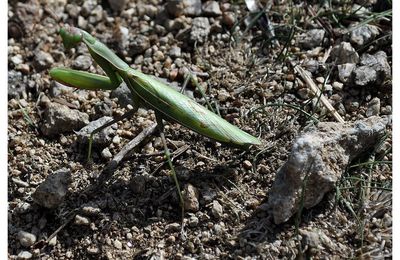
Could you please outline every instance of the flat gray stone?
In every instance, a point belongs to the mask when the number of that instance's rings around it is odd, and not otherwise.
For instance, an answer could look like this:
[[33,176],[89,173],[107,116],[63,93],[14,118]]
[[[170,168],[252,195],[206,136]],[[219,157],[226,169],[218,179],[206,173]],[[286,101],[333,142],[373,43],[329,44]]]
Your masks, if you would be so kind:
[[44,135],[50,136],[73,131],[81,128],[85,125],[89,123],[89,116],[85,113],[70,108],[64,105],[57,103],[50,103],[44,112],[44,122],[41,126],[41,130]]
[[[108,116],[105,116],[91,122],[77,132],[78,140],[81,144],[86,144],[88,143],[90,134],[96,129],[100,127],[113,120],[113,118]],[[108,145],[111,143],[116,132],[117,125],[116,123],[106,128],[105,128],[101,131],[93,135],[93,146],[99,146],[103,147]]]
[[77,69],[78,70],[88,70],[90,67],[92,63],[92,61],[91,57],[85,55],[81,55],[74,59],[74,61],[72,63],[73,68]]
[[360,62],[362,66],[358,67],[353,71],[354,77],[354,83],[358,86],[362,86],[362,87],[366,86],[381,85],[387,78],[391,77],[391,70],[390,66],[387,61],[386,53],[382,51],[379,51],[373,55],[365,53],[361,56],[361,60]]
[[38,70],[42,70],[50,68],[54,63],[54,60],[52,56],[48,53],[43,51],[40,51],[35,53],[34,62],[35,60],[34,64],[37,69]]
[[136,36],[130,44],[128,52],[129,54],[129,56],[136,56],[136,55],[144,53],[149,47],[150,49],[150,41],[148,37],[140,34]]
[[377,26],[367,24],[356,28],[357,29],[352,30],[350,34],[350,41],[357,46],[362,46],[372,41],[375,37],[379,35],[379,31]]
[[325,34],[325,30],[321,29],[313,29],[306,32],[306,33],[301,35],[299,41],[300,45],[301,45],[305,48],[311,49],[313,48],[321,45],[323,41]]
[[111,98],[118,98],[118,102],[122,107],[126,107],[129,105],[133,105],[132,93],[131,92],[125,82],[123,82],[118,88],[114,89],[111,93]]
[[25,247],[29,247],[33,245],[36,241],[37,238],[36,237],[34,234],[24,231],[19,231],[17,236],[19,241],[21,245]]
[[203,15],[207,16],[211,16],[214,17],[222,15],[222,12],[219,5],[218,1],[208,1],[204,3],[202,7],[203,13]]
[[341,82],[343,83],[347,83],[351,82],[352,78],[352,74],[356,67],[356,64],[352,63],[347,63],[339,65],[338,66],[338,76]]
[[359,61],[359,56],[355,49],[353,48],[349,42],[341,42],[340,44],[335,46],[331,51],[331,55],[334,61],[336,61],[336,64],[340,65],[341,64],[350,63],[357,64]]
[[32,195],[33,200],[38,204],[46,208],[52,209],[59,207],[63,203],[65,198],[68,191],[68,187],[71,181],[70,169],[63,168],[48,176],[44,182],[40,184]]
[[184,11],[183,9],[183,11],[185,15],[190,16],[197,16],[201,15],[202,11],[202,5],[201,0],[183,0]]

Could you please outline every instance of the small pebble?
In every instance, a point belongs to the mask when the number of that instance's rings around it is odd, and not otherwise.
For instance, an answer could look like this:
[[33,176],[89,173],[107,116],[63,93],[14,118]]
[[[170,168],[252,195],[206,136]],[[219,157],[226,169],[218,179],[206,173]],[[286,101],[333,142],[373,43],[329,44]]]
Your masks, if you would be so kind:
[[155,61],[163,61],[165,58],[163,52],[162,52],[158,50],[159,51],[156,51],[153,55],[154,62]]
[[333,90],[334,89],[338,91],[342,90],[343,88],[343,83],[341,83],[336,81],[332,83]]
[[78,225],[89,225],[90,223],[89,219],[85,217],[78,215],[76,215],[75,218],[75,224]]
[[66,145],[68,143],[68,139],[63,135],[61,135],[60,138],[60,142],[62,145]]
[[40,52],[35,52],[35,65],[37,69],[42,70],[50,68],[50,66],[54,64],[54,60],[52,56],[48,53],[43,51],[38,51]]
[[221,225],[217,224],[215,224],[213,228],[214,231],[217,236],[220,236],[223,230],[222,229]]
[[188,223],[190,227],[196,227],[198,225],[199,221],[199,219],[194,215],[193,215],[189,218]]
[[101,213],[101,209],[97,207],[87,206],[83,207],[82,210],[83,214],[90,216],[96,216],[100,214]]
[[218,93],[218,97],[217,97],[220,102],[225,102],[230,96],[229,92],[228,92],[224,89],[220,89]]
[[310,90],[307,88],[302,88],[298,90],[297,93],[301,98],[305,100],[309,98],[310,96]]
[[368,104],[368,108],[366,112],[366,116],[368,117],[375,116],[379,115],[380,109],[380,99],[376,97],[375,96]]
[[204,3],[202,8],[203,10],[203,14],[207,16],[218,16],[222,14],[218,1],[208,1]]
[[125,0],[108,0],[109,3],[111,8],[112,9],[116,12],[120,12],[120,11],[124,10],[125,7],[127,2],[129,1]]
[[122,249],[122,244],[119,240],[115,239],[117,240],[114,240],[113,244],[115,248],[116,248],[120,250]]
[[216,200],[214,200],[212,206],[212,210],[211,210],[214,217],[217,218],[221,218],[223,214],[223,209],[220,203]]
[[184,209],[188,211],[195,212],[199,210],[199,200],[198,202],[199,194],[197,188],[190,184],[186,184],[184,189],[183,191]]
[[88,247],[87,250],[88,254],[91,255],[95,255],[100,253],[100,251],[98,247]]
[[245,160],[243,163],[244,168],[248,170],[252,168],[252,164],[249,160]]
[[174,243],[176,239],[175,236],[171,236],[173,235],[170,236],[167,238],[167,242],[172,243]]
[[18,254],[17,259],[22,260],[26,259],[30,259],[32,258],[32,254],[30,252],[26,251],[22,251]]
[[175,232],[180,230],[181,229],[181,225],[178,223],[170,223],[172,224],[167,224],[165,227],[166,232]]
[[143,175],[134,175],[131,180],[130,183],[130,187],[132,191],[136,194],[140,194],[144,192],[146,187],[146,177]]
[[23,63],[22,56],[19,54],[16,55],[12,57],[11,56],[11,61],[16,65],[18,65],[22,63]]
[[53,246],[55,246],[57,243],[57,236],[55,236],[49,241],[48,245]]
[[108,147],[106,147],[106,148],[102,150],[101,155],[104,159],[111,159],[112,157],[112,155]]
[[59,207],[63,203],[68,191],[68,187],[71,181],[70,169],[66,168],[61,168],[52,174],[48,176],[45,181],[40,184],[32,195],[33,200],[38,204],[44,207],[53,209]]
[[73,68],[80,70],[88,70],[90,67],[92,63],[91,57],[85,55],[81,55],[74,59],[74,61],[72,63]]
[[231,27],[236,23],[236,18],[234,13],[230,12],[226,12],[223,14],[223,18],[222,20],[224,24],[230,28]]
[[323,84],[325,80],[324,77],[317,77],[316,80],[317,82]]
[[291,73],[287,75],[286,78],[288,81],[294,81],[295,79],[295,78],[294,74]]
[[121,140],[121,138],[117,135],[113,137],[112,142],[113,143],[117,145],[120,144]]
[[36,241],[36,236],[34,234],[24,231],[19,231],[18,234],[18,239],[21,245],[25,247],[29,247],[35,243]]
[[170,55],[172,59],[173,57],[173,59],[181,57],[181,48],[177,46],[172,46],[169,52],[169,57]]

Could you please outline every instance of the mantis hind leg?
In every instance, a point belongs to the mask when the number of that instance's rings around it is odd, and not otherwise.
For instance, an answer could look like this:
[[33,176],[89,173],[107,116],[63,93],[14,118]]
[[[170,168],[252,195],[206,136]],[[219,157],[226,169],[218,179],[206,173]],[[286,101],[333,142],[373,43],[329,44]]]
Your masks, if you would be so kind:
[[159,112],[155,112],[156,116],[157,125],[160,133],[160,137],[161,137],[165,152],[165,155],[167,159],[171,172],[172,177],[176,186],[180,202],[181,210],[182,223],[181,228],[181,234],[184,238],[185,235],[184,228],[184,221],[183,223],[184,217],[184,202],[181,190],[174,167],[172,163],[171,156],[169,150],[167,146],[166,139],[164,133],[164,127],[161,114]]
[[176,174],[171,158],[169,149],[168,149],[164,133],[164,126],[163,124],[161,115],[157,112],[156,111],[156,116],[157,126],[159,130],[162,141],[164,147],[165,153],[169,166],[171,170],[171,174],[174,181],[177,189],[180,202],[182,209],[184,205],[182,204],[184,203],[180,187]]

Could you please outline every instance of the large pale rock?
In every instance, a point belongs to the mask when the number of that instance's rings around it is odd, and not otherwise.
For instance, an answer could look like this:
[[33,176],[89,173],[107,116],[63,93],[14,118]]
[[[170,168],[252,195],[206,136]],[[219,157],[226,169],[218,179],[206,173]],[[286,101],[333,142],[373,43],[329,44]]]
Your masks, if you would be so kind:
[[379,51],[373,55],[371,55],[366,53],[361,56],[361,60],[360,62],[362,66],[358,67],[353,71],[354,77],[354,83],[358,86],[372,86],[381,85],[385,80],[391,76],[391,69],[389,64],[387,61],[387,57],[386,53],[382,51]]
[[372,148],[384,134],[388,120],[380,117],[371,117],[364,120],[351,123],[344,123],[324,122],[315,127],[309,127],[296,139],[287,162],[281,168],[278,173],[270,193],[268,204],[275,222],[277,224],[287,221],[293,215],[297,212],[302,201],[305,208],[310,208],[319,203],[327,192],[333,189],[336,182],[344,171],[349,162],[364,152]]

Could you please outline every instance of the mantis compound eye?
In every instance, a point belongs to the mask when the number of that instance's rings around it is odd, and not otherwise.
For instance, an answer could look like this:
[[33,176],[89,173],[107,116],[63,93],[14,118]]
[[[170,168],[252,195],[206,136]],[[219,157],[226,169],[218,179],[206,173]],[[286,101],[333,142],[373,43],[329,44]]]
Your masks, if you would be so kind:
[[64,47],[67,49],[70,49],[82,41],[82,32],[77,28],[67,26],[69,27],[61,28],[59,32],[59,33],[62,38]]

